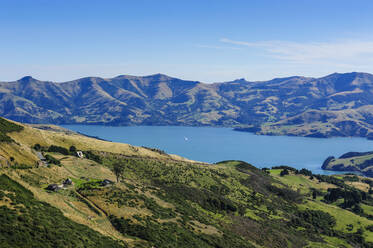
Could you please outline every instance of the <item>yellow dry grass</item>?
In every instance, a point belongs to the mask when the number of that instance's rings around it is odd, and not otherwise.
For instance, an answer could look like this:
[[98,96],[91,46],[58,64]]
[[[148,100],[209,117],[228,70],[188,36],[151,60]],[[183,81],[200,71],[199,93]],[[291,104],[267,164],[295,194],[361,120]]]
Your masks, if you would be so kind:
[[67,148],[73,145],[81,150],[94,150],[122,154],[128,156],[134,156],[168,160],[175,160],[194,163],[194,161],[172,154],[163,154],[141,147],[136,147],[128,144],[111,142],[96,139],[81,135],[53,125],[43,126],[49,128],[49,130],[43,130],[27,125],[18,123],[16,124],[21,125],[25,128],[19,132],[12,132],[7,134],[17,142],[15,143],[0,143],[0,156],[1,156],[8,160],[12,157],[19,163],[22,163],[32,165],[36,163],[38,159],[35,153],[31,148],[33,145],[38,144],[45,146],[55,145]]
[[[23,180],[21,180],[21,176],[25,175],[28,171],[24,171],[6,170],[2,169],[1,172],[6,174],[21,184],[26,188],[30,190],[38,200],[49,203],[51,205],[61,210],[64,215],[68,218],[76,222],[87,226],[107,236],[117,239],[125,240],[121,234],[115,230],[109,221],[104,215],[100,216],[93,211],[86,205],[82,202],[72,197],[68,194],[64,192],[53,193],[49,193],[40,187],[29,184]],[[38,173],[46,173],[46,175],[52,175],[56,172],[59,172],[58,175],[50,179],[51,181],[56,179],[61,178],[63,169],[62,167],[55,167],[53,168],[36,168],[31,170],[38,170]]]
[[363,191],[368,192],[370,187],[368,184],[361,182],[346,182],[346,184],[356,188]]
[[66,173],[65,175],[69,177],[79,178],[82,176],[89,178],[102,179],[108,179],[115,182],[116,178],[115,175],[108,168],[101,165],[91,160],[78,158],[73,156],[68,156],[57,154],[53,154],[53,156],[61,161],[63,165],[63,169]]
[[[114,215],[120,217],[128,218],[132,218],[133,215],[137,215],[148,216],[152,215],[152,212],[147,209],[143,208],[133,207],[123,206],[119,207],[114,203],[110,203],[105,201],[105,197],[103,197],[107,191],[109,189],[105,189],[98,192],[95,192],[95,194],[91,196],[86,197],[97,206],[98,206],[102,209],[109,215]],[[142,205],[142,202],[139,202],[139,205]]]
[[[148,191],[144,193],[145,196],[149,198],[151,198],[160,206],[166,208],[170,208],[175,209],[175,206],[172,204],[163,200],[151,193],[151,192]],[[140,191],[139,192],[140,194]]]
[[221,236],[222,234],[217,228],[211,225],[207,225],[199,222],[199,221],[194,220],[190,222],[193,224],[194,231],[198,233],[201,233],[209,235],[214,235]]

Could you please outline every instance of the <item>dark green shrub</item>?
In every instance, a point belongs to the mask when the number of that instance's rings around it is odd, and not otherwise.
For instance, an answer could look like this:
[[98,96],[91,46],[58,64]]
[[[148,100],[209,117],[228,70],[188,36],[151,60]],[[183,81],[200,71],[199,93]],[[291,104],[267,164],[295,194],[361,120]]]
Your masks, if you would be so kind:
[[373,232],[373,225],[370,225],[366,227],[367,230],[371,232]]
[[312,191],[312,198],[315,199],[317,198],[317,192],[316,191]]
[[36,144],[33,146],[33,150],[34,148],[35,150],[40,151],[41,149],[41,145],[40,144]]
[[68,247],[88,247],[92,248],[99,247],[103,248],[110,247],[117,248],[122,247],[126,247],[126,245],[100,234],[84,225],[78,224],[65,217],[60,210],[46,203],[36,200],[31,192],[5,175],[0,175],[0,192],[7,191],[13,193],[6,196],[10,198],[15,209],[9,208],[6,206],[0,206],[0,247],[37,247],[41,248]]
[[77,151],[77,150],[75,146],[70,146],[69,151],[71,153],[75,155],[75,154]]
[[14,164],[11,168],[16,169],[29,169],[33,168],[33,166],[24,164],[19,164],[18,163]]
[[304,168],[303,168],[299,171],[299,175],[300,174],[307,176],[312,176],[313,175],[311,171]]
[[303,196],[299,193],[288,188],[280,188],[273,185],[268,185],[267,188],[269,191],[273,193],[287,201],[293,202],[297,202],[301,201],[302,197]]
[[216,235],[212,235],[198,234],[173,222],[158,223],[148,218],[137,217],[141,224],[135,223],[129,219],[121,218],[111,215],[109,218],[113,226],[120,232],[124,234],[140,238],[149,242],[150,243],[149,247],[169,247],[188,248],[192,247],[205,248],[221,248],[225,247],[236,248],[252,248],[253,246],[243,239],[231,234],[225,234],[221,237]]
[[328,192],[324,197],[325,202],[330,203],[332,203],[338,200],[339,199],[344,197],[344,190],[340,188],[328,188]]
[[205,189],[199,189],[183,185],[174,185],[165,187],[164,188],[169,196],[175,198],[180,198],[181,196],[185,199],[199,204],[201,207],[214,212],[219,211],[224,211],[233,212],[237,211],[237,207],[235,205],[232,201],[220,195]]
[[91,151],[85,151],[83,152],[85,157],[88,159],[92,160],[98,163],[102,163],[102,160],[100,156],[95,154]]
[[166,155],[167,153],[164,151],[160,149],[156,148],[152,148],[144,146],[141,147],[144,148],[154,152],[158,153],[162,155]]
[[359,204],[355,204],[355,205],[352,210],[353,210],[353,212],[359,215],[361,215],[365,212],[364,211]]
[[280,173],[280,177],[281,176],[289,175],[289,171],[287,169],[283,169]]
[[272,169],[280,169],[284,170],[285,169],[289,171],[293,171],[294,172],[298,170],[294,168],[289,166],[283,165],[279,166],[273,166]]
[[311,229],[316,232],[320,232],[326,234],[331,234],[333,231],[333,227],[335,226],[336,222],[335,218],[328,213],[318,210],[306,210],[304,211],[299,211],[296,215],[291,221],[293,225],[298,226],[299,226]]
[[58,165],[62,164],[61,163],[59,160],[48,154],[45,156],[47,162],[53,164]]
[[59,153],[65,155],[69,155],[69,151],[66,148],[58,146],[52,145],[48,148],[48,152],[52,152]]
[[14,142],[14,140],[7,135],[6,134],[6,133],[13,132],[18,132],[24,129],[23,128],[22,126],[21,126],[6,120],[6,119],[0,117],[0,142],[8,142],[6,143]]
[[345,181],[358,182],[360,181],[358,177],[355,175],[351,176],[346,176],[343,178]]

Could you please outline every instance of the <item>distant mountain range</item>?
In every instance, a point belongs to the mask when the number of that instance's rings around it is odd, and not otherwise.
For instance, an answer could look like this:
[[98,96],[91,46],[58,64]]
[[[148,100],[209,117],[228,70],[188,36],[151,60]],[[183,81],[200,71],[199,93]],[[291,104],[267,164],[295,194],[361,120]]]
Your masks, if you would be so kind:
[[355,136],[373,138],[373,74],[352,72],[342,74],[336,73],[320,78],[313,78],[297,76],[258,82],[251,82],[241,79],[228,82],[208,84],[195,81],[187,81],[160,74],[140,77],[124,75],[108,79],[95,77],[89,77],[62,83],[40,81],[28,76],[14,82],[0,82],[0,115],[16,121],[31,123],[44,123],[67,124],[77,123],[115,125],[176,125],[199,126],[219,126],[234,127],[238,130],[254,132],[260,134],[308,136],[312,137]]

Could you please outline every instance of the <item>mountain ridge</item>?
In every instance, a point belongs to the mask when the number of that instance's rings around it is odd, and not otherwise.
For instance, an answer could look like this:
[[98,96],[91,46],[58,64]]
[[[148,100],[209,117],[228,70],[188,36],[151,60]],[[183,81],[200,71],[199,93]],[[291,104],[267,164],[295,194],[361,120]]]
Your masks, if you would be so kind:
[[317,137],[346,136],[373,137],[373,75],[368,73],[353,72],[349,73],[335,73],[319,78],[297,76],[278,78],[266,81],[248,81],[244,79],[209,84],[197,81],[184,80],[162,74],[143,76],[121,75],[112,78],[86,77],[64,82],[41,81],[28,76],[12,82],[0,82],[0,115],[13,120],[30,123],[126,125],[172,125],[195,126],[218,126],[231,127],[243,130],[255,130],[257,134],[306,136]]

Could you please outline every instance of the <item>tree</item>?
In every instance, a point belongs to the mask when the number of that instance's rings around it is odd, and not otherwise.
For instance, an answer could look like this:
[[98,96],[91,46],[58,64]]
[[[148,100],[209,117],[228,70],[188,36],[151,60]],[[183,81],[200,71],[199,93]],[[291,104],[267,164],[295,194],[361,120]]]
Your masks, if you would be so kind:
[[302,174],[308,176],[312,176],[312,172],[311,171],[304,168],[302,168],[299,172],[299,174]]
[[352,208],[353,212],[360,215],[364,213],[364,212],[360,205],[358,204],[354,204],[356,205]]
[[64,155],[69,155],[69,153],[68,149],[67,149],[64,147],[52,145],[48,148],[48,152],[51,152],[60,153]]
[[34,147],[35,150],[40,151],[41,149],[41,145],[39,144],[35,144]]
[[368,194],[373,194],[373,189],[371,187],[368,192]]
[[75,146],[70,146],[69,150],[70,152],[75,154],[77,150]]
[[312,193],[312,198],[315,199],[317,198],[317,192],[314,190]]
[[115,163],[113,166],[113,171],[116,177],[117,181],[118,182],[119,182],[119,178],[123,175],[124,171],[124,167],[123,165],[119,163]]
[[283,169],[280,174],[280,176],[282,176],[289,175],[289,171],[287,169]]

